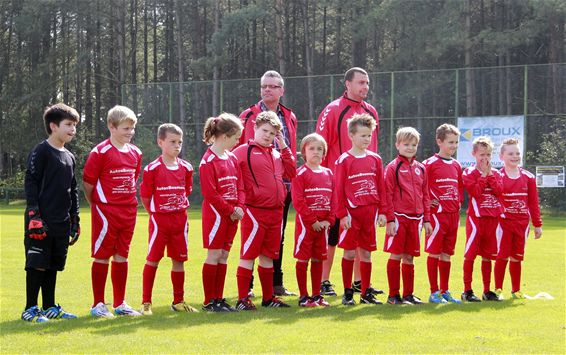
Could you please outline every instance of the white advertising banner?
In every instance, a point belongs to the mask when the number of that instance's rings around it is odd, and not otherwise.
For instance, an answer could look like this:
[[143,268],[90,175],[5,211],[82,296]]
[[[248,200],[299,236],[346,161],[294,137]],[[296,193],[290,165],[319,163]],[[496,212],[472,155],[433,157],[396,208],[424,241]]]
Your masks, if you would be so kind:
[[458,117],[458,127],[461,133],[460,141],[457,153],[457,158],[463,167],[468,167],[475,164],[475,159],[472,155],[472,143],[477,137],[484,136],[490,137],[494,144],[494,149],[491,163],[493,167],[502,167],[503,165],[499,158],[499,149],[504,139],[509,138],[515,138],[519,139],[519,147],[522,153],[522,158],[524,162],[524,116],[481,116],[477,117]]

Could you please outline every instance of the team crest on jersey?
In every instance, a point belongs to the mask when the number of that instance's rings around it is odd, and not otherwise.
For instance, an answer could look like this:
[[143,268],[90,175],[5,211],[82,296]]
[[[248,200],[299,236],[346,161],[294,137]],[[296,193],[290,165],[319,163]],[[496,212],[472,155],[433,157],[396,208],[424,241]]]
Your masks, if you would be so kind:
[[417,167],[416,166],[414,170],[416,175],[420,175],[421,173],[420,169]]

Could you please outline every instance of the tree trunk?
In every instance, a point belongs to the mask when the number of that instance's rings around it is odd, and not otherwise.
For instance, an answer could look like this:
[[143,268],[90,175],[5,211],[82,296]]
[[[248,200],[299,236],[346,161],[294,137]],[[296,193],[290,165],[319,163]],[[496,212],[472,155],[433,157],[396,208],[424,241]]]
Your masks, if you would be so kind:
[[183,10],[180,5],[179,0],[175,0],[175,18],[177,30],[176,32],[177,36],[177,48],[178,82],[179,80],[178,89],[179,120],[181,127],[184,127],[185,123],[184,92],[184,83],[183,60],[184,56],[183,45],[183,31],[184,29],[182,20],[183,14]]
[[[311,118],[315,117],[314,108],[314,99],[312,71],[312,49],[314,45],[311,40],[311,31],[309,23],[309,0],[303,0],[301,11],[303,20],[304,34],[304,38],[305,66],[307,78],[308,106],[309,108],[308,117]],[[311,120],[309,122],[309,127],[310,131],[314,131],[316,122],[317,121]]]
[[[281,75],[285,75],[286,71],[285,54],[284,50],[283,35],[283,0],[276,0],[275,19],[276,32],[277,52],[278,59],[279,65],[279,72]],[[304,29],[307,31],[307,28]]]
[[[219,57],[219,53],[221,49],[214,47],[213,50],[213,76],[212,109],[212,115],[217,116],[219,112]],[[215,4],[214,13],[214,33],[218,33],[220,29],[220,4],[221,0],[216,0]]]
[[465,19],[465,29],[466,37],[464,47],[465,68],[469,68],[465,70],[466,94],[466,113],[468,116],[472,116],[476,114],[475,99],[475,78],[474,71],[471,69],[472,65],[472,45],[471,38],[472,40],[471,25],[471,12],[472,0],[466,0]]

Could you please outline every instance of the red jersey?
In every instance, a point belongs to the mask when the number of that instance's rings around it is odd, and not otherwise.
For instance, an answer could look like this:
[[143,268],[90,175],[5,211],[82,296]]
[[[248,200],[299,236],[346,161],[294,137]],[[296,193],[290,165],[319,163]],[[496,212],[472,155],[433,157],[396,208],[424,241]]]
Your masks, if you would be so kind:
[[348,213],[347,209],[367,205],[377,205],[380,214],[385,212],[385,194],[383,176],[383,167],[381,157],[372,151],[366,150],[366,155],[357,157],[347,152],[343,153],[336,162],[335,184],[336,202],[336,215],[339,219],[345,217]]
[[431,213],[454,213],[459,212],[464,196],[464,191],[462,177],[462,168],[459,162],[454,159],[445,159],[436,154],[423,162],[426,172],[430,198],[438,201],[438,205],[431,207]]
[[309,226],[318,221],[327,221],[333,226],[335,218],[333,209],[335,205],[333,196],[334,186],[333,174],[331,170],[323,167],[319,170],[314,171],[305,164],[297,170],[296,176],[292,181],[292,189],[291,187],[292,199],[294,208],[301,217],[304,223]]
[[500,200],[504,208],[504,212],[502,218],[513,220],[529,219],[530,216],[535,227],[541,227],[542,225],[538,194],[535,176],[531,173],[523,168],[519,168],[519,176],[516,178],[512,178],[507,175],[505,168],[501,168],[499,174],[502,180],[503,190]]
[[155,213],[169,213],[182,211],[186,210],[189,206],[188,196],[192,193],[193,175],[193,168],[191,164],[184,160],[177,158],[178,167],[169,167],[165,164],[161,156],[146,166],[143,172],[143,179],[140,188],[140,195],[144,198],[151,198],[150,205],[150,212]]
[[141,171],[142,151],[132,144],[126,144],[122,150],[119,150],[111,144],[110,139],[106,139],[93,148],[88,157],[83,170],[83,181],[95,187],[92,196],[92,201],[96,203],[101,203],[115,205],[137,205],[136,192],[136,182]]
[[395,213],[411,217],[423,215],[425,223],[430,221],[430,200],[428,190],[428,181],[424,165],[417,161],[414,157],[410,159],[400,155],[386,166],[385,173],[385,193],[388,210],[387,217],[388,222],[393,221]]
[[328,151],[326,156],[323,160],[322,165],[329,168],[335,172],[335,163],[340,156],[351,149],[352,143],[348,133],[348,120],[355,114],[359,114],[368,113],[375,119],[377,126],[375,131],[373,132],[371,142],[368,149],[377,153],[378,149],[379,118],[376,109],[371,105],[364,101],[359,102],[349,99],[345,92],[343,96],[335,100],[326,106],[319,115],[316,128],[316,132],[325,138],[328,146]]
[[209,148],[205,153],[200,163],[199,169],[201,190],[204,199],[216,209],[221,214],[225,216],[230,216],[234,211],[234,207],[243,207],[245,199],[244,187],[240,170],[238,164],[238,160],[234,154],[230,152],[226,152],[226,156],[222,158],[217,155]]
[[247,143],[236,148],[232,153],[237,157],[243,180],[245,192],[245,204],[253,207],[264,208],[279,208],[284,206],[287,190],[283,182],[283,178],[292,179],[296,173],[295,159],[289,147],[280,152],[272,146],[268,147],[264,147],[251,140]]
[[462,176],[464,186],[470,198],[468,205],[467,214],[477,217],[498,217],[503,211],[499,198],[502,192],[502,182],[501,177],[496,169],[492,168],[492,174],[483,178],[480,171],[474,166],[465,169]]
[[[257,115],[263,112],[262,107],[262,100],[245,110],[239,116],[242,122],[244,128],[238,145],[242,145],[248,142],[249,140],[254,138],[254,127]],[[297,119],[292,110],[279,103],[278,109],[284,118],[284,124],[287,131],[288,139],[288,143],[292,153],[296,160],[296,139]]]

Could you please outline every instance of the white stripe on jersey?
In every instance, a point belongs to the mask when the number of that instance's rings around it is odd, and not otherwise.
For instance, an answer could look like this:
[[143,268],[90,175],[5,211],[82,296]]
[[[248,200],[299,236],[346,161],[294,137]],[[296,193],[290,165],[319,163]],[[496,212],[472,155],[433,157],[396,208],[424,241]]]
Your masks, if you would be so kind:
[[108,223],[107,219],[102,212],[98,206],[95,206],[98,213],[103,222],[103,226],[99,234],[95,243],[94,248],[93,254],[96,254],[100,247],[107,233],[108,229]]
[[99,179],[98,181],[97,179],[96,189],[99,196],[101,202],[103,203],[107,203],[107,198],[106,198]]
[[300,215],[298,215],[301,228],[301,232],[298,237],[297,243],[295,251],[295,255],[297,255],[300,249],[300,246],[302,243],[306,234],[306,229],[304,224]]
[[246,208],[246,212],[250,218],[253,224],[253,227],[251,232],[243,248],[243,253],[241,254],[245,254],[251,245],[254,239],[257,232],[259,226],[257,221],[253,216],[250,210]]
[[220,215],[214,207],[210,204],[209,205],[210,209],[211,208],[215,215],[215,221],[212,229],[209,234],[208,239],[208,245],[210,246],[212,243],[218,231],[221,221],[221,217]]

